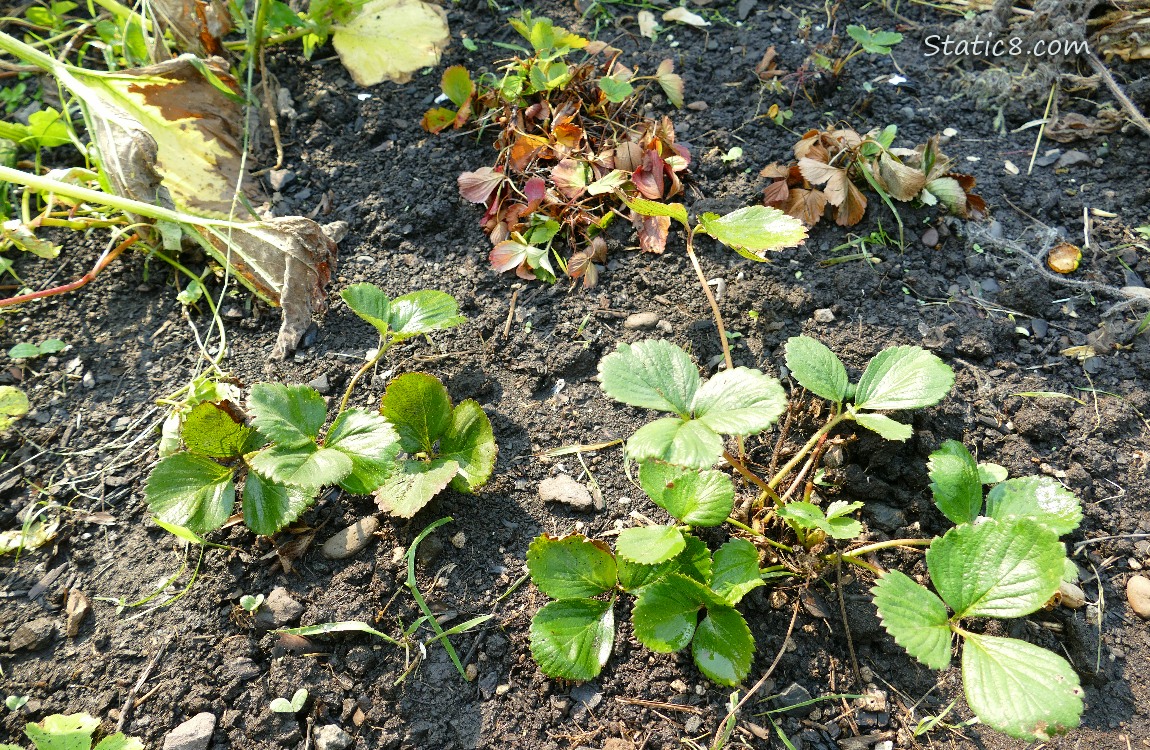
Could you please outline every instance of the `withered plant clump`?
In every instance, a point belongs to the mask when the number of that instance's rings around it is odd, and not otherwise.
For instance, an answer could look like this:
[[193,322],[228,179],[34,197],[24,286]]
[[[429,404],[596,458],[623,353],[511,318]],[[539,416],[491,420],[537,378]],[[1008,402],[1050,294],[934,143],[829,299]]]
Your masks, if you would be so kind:
[[[431,133],[473,122],[483,131],[495,128],[496,163],[459,175],[458,184],[463,199],[486,206],[481,222],[493,245],[489,260],[497,271],[515,270],[521,278],[554,281],[557,274],[551,256],[567,275],[593,287],[599,274],[595,264],[605,261],[606,240],[600,235],[618,213],[633,222],[641,251],[662,253],[671,223],[667,216],[642,216],[625,207],[624,197],[661,201],[683,192],[682,176],[691,161],[687,147],[677,142],[671,119],[644,117],[639,105],[645,89],[655,82],[672,105],[682,106],[684,85],[669,59],[662,62],[652,76],[640,76],[619,62],[620,50],[584,39],[527,12],[519,19],[511,19],[511,25],[532,44],[533,54],[501,62],[497,74],[485,73],[476,82],[462,65],[445,71],[442,91],[457,109],[439,108],[427,112],[422,123]],[[554,239],[562,233],[572,253],[564,257],[552,248]],[[586,60],[573,64],[566,59],[578,49],[587,54]]]
[[975,180],[972,176],[951,171],[954,161],[940,152],[938,135],[913,149],[891,148],[897,129],[892,125],[880,131],[874,130],[864,136],[849,128],[807,131],[794,146],[795,161],[788,164],[773,163],[762,170],[761,175],[773,180],[764,190],[764,204],[779,209],[811,226],[828,214],[828,205],[833,209],[834,222],[841,226],[852,226],[862,221],[868,202],[863,190],[869,186],[896,214],[892,201],[919,201],[927,205],[942,205],[952,214],[965,218],[980,218],[986,214],[986,203],[973,191]]

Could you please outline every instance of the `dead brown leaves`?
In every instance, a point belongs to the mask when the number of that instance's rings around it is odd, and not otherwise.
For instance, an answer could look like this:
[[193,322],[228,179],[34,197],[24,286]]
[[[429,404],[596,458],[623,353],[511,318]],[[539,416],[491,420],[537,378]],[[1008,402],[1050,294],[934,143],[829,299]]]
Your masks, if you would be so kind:
[[895,131],[873,131],[865,136],[847,128],[808,131],[793,147],[795,161],[786,165],[774,163],[763,169],[760,175],[771,180],[764,190],[764,204],[781,210],[810,226],[818,223],[832,207],[834,222],[840,226],[853,226],[862,220],[869,202],[862,189],[876,187],[892,199],[905,202],[917,199],[929,205],[941,203],[952,213],[967,218],[976,218],[986,213],[984,200],[973,193],[974,179],[968,175],[949,172],[952,161],[939,152],[937,136],[914,149],[890,148]]

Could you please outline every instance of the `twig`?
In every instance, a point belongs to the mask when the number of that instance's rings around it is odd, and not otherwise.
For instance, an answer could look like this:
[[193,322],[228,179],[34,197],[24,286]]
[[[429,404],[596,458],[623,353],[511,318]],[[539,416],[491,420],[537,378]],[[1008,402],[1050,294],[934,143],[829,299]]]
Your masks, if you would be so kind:
[[[731,711],[718,724],[723,727],[744,705],[754,695],[760,690],[773,673],[786,651],[785,644],[792,634],[800,606],[800,600],[796,598],[791,619],[786,633],[783,639],[783,643],[771,664],[763,675]],[[719,742],[722,735],[721,730],[716,737],[716,742],[711,746],[711,750],[719,750]]]
[[1032,151],[1032,155],[1028,166],[1027,175],[1031,174],[1044,133],[1047,124],[1050,111],[1058,85],[1057,78],[1052,85],[1051,89],[1036,140]]
[[1092,51],[1085,56],[1090,64],[1099,75],[1111,93],[1123,107],[1130,119],[1146,133],[1150,135],[1150,123],[1135,104],[1131,101],[1109,71]]
[[510,335],[510,331],[513,320],[520,289],[516,288],[513,292],[510,302],[509,309],[503,332],[503,339],[507,339]]
[[126,696],[116,727],[116,732],[122,732],[127,724],[129,716],[136,703],[136,695],[146,682],[151,673],[162,657],[171,639],[171,637],[163,642],[141,673],[138,679]]
[[861,687],[864,683],[861,677],[861,673],[853,643],[853,639],[849,625],[842,587],[842,577],[841,558],[836,560],[836,587],[837,597],[844,628],[847,638],[848,649],[852,664],[856,684]]

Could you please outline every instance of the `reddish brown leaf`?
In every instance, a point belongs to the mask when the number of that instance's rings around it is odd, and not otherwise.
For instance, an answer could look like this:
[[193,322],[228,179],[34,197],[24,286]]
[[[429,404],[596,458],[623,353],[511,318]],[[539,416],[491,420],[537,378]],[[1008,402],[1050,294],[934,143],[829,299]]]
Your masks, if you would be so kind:
[[459,191],[464,199],[473,203],[486,203],[491,196],[507,178],[504,174],[490,167],[482,167],[474,171],[461,173],[457,179]]
[[629,172],[633,172],[641,166],[645,152],[639,144],[629,141],[625,141],[617,145],[614,151],[614,162],[615,168]]
[[[844,178],[846,188],[843,200],[836,210],[835,217],[836,224],[840,226],[852,226],[860,222],[864,215],[867,204],[867,199],[853,183]],[[831,202],[828,195],[827,201]]]
[[787,202],[790,189],[785,180],[776,180],[768,185],[764,190],[764,196],[763,201],[765,205],[776,207],[781,207]]
[[[810,130],[802,136],[802,138],[793,146],[793,151],[796,159],[801,159],[807,156],[811,148],[820,143],[821,134],[818,130]],[[825,162],[828,159],[820,159]]]
[[562,123],[555,126],[552,131],[553,147],[557,156],[563,156],[579,149],[584,135],[582,127],[569,123]]
[[760,61],[755,68],[755,72],[758,78],[763,81],[768,81],[784,74],[784,71],[778,68],[776,62],[777,52],[773,45],[768,47]]
[[648,150],[644,155],[642,165],[632,173],[632,181],[636,188],[643,197],[652,200],[659,200],[665,195],[664,163],[656,150]]
[[547,140],[537,136],[527,135],[519,135],[510,148],[510,165],[516,172],[523,172],[548,144]]
[[633,212],[632,222],[636,229],[641,251],[661,254],[665,249],[671,222],[670,217],[662,216],[642,216]]
[[800,220],[809,226],[813,226],[822,218],[828,201],[821,190],[798,188],[791,190],[784,211],[789,215]]
[[790,168],[777,162],[773,162],[765,167],[760,171],[760,176],[769,179],[784,179],[789,175]]
[[538,206],[544,199],[546,192],[546,182],[540,177],[533,177],[526,182],[523,189],[523,194],[529,201],[532,206]]
[[576,159],[567,158],[562,160],[551,169],[551,178],[557,189],[568,199],[577,199],[587,190],[589,166],[584,162]]
[[455,123],[457,113],[447,108],[439,107],[427,111],[424,115],[421,121],[421,127],[425,130],[432,133],[438,133]]

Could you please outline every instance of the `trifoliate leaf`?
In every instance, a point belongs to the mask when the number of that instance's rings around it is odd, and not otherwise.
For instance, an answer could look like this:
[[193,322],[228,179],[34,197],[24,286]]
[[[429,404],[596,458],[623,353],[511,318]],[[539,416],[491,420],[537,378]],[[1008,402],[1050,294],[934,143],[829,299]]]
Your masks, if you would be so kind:
[[1082,518],[1081,504],[1077,496],[1049,477],[1032,476],[1006,480],[992,488],[987,497],[986,516],[1004,521],[1013,517],[1031,519],[1048,528],[1060,536],[1067,534],[1077,528]]
[[680,348],[669,342],[661,340],[645,340],[634,344],[619,344],[618,349],[601,360],[598,368],[602,388],[609,397],[628,405],[674,413],[688,419],[700,380],[698,369],[688,354]]
[[998,464],[987,462],[979,462],[978,469],[980,482],[984,485],[993,485],[1005,481],[1008,477],[1008,472],[1006,468]]
[[656,460],[697,469],[707,469],[714,465],[723,452],[723,442],[720,436],[697,420],[684,420],[672,416],[647,424],[627,440],[627,455],[637,461]]
[[746,257],[761,261],[765,260],[765,252],[801,245],[807,236],[807,229],[800,221],[775,208],[759,205],[739,209],[721,217],[711,213],[705,213],[700,218],[702,230],[721,243],[734,249]]
[[392,425],[381,415],[360,409],[350,409],[338,417],[325,437],[324,447],[344,454],[351,460],[352,468],[350,473],[340,481],[340,486],[349,493],[363,495],[370,494],[384,482],[395,468],[396,457],[400,448],[398,434]]
[[245,525],[258,535],[271,536],[298,518],[314,502],[315,490],[290,487],[264,478],[258,472],[248,472],[242,495],[242,505]]
[[443,292],[431,290],[424,290],[401,295],[390,302],[388,323],[393,337],[398,341],[434,331],[455,327],[467,320],[458,314],[458,304],[454,297]]
[[352,471],[353,463],[350,457],[339,451],[329,448],[321,448],[310,444],[296,447],[273,445],[250,458],[249,465],[267,479],[294,487],[307,489],[313,491],[325,485],[341,483]]
[[667,561],[681,553],[686,545],[683,535],[678,529],[670,526],[648,526],[625,529],[619,533],[616,544],[616,552],[619,557],[637,563],[654,566]]
[[421,0],[368,0],[348,22],[335,28],[331,40],[343,64],[358,85],[366,87],[385,81],[407,83],[415,71],[437,65],[442,51],[451,41],[445,10]]
[[453,488],[460,492],[470,493],[484,485],[493,472],[497,453],[497,448],[490,421],[478,403],[470,398],[457,404],[452,413],[452,420],[440,442],[440,458],[454,460],[459,466],[459,473],[452,483]]
[[[688,550],[684,549],[678,556],[657,565],[648,565],[632,562],[621,556],[616,558],[619,585],[627,592],[637,596],[644,587],[664,577],[669,573],[678,571],[680,567],[679,558],[684,556]],[[688,536],[687,540],[694,539]]]
[[657,461],[645,461],[640,467],[639,477],[640,485],[652,501],[683,523],[694,526],[716,526],[722,524],[731,513],[734,497],[734,486],[729,476],[717,470],[694,470]]
[[692,654],[696,665],[703,674],[716,683],[733,687],[742,681],[748,674],[754,652],[754,641],[746,621],[736,609],[724,607],[710,607],[706,616],[698,625],[692,643]]
[[800,385],[815,395],[836,403],[841,403],[846,396],[849,383],[848,375],[844,365],[830,349],[815,339],[805,336],[789,338],[785,346],[785,364]]
[[744,539],[732,539],[723,545],[714,553],[712,578],[709,586],[732,606],[736,605],[749,591],[764,584],[760,574],[758,551],[752,543]]
[[30,404],[24,392],[14,386],[0,386],[0,433],[4,432],[16,421],[26,415],[30,408]]
[[668,217],[676,220],[685,227],[690,224],[686,210],[682,204],[674,203],[668,204],[637,197],[621,196],[624,203],[633,211],[643,216],[650,217]]
[[544,673],[551,677],[575,681],[586,681],[598,676],[610,655],[615,635],[613,608],[614,602],[591,599],[569,599],[549,603],[536,613],[532,621],[530,631],[530,647],[534,658]]
[[856,409],[865,409],[874,411],[924,408],[938,403],[950,392],[954,382],[954,374],[950,367],[935,355],[915,346],[898,346],[883,350],[869,362],[858,383],[854,399]]
[[181,438],[191,452],[215,458],[227,459],[242,455],[256,431],[252,428],[245,426],[235,413],[225,404],[202,402],[194,406],[184,419],[181,431]]
[[1067,661],[1053,652],[1020,640],[967,633],[962,658],[963,683],[968,705],[981,722],[994,729],[1020,739],[1045,741],[1057,734],[1079,725],[1083,707],[1083,691],[1076,673]]
[[720,372],[701,386],[695,394],[692,406],[692,412],[698,421],[718,433],[732,435],[750,435],[769,429],[786,408],[787,397],[779,381],[756,370],[744,367],[740,367]]
[[928,469],[935,504],[946,517],[956,524],[971,523],[979,516],[983,504],[982,486],[977,463],[962,443],[954,440],[948,440],[929,456]]
[[231,514],[235,499],[235,488],[232,478],[232,470],[205,457],[187,453],[177,453],[160,461],[152,471],[145,486],[145,495],[150,509],[155,515],[168,523],[186,528],[197,534],[202,535],[219,528]]
[[436,459],[431,461],[413,460],[402,461],[384,484],[375,491],[376,504],[383,510],[401,518],[411,518],[449,484],[459,471],[459,466],[454,460]]
[[775,510],[776,515],[806,530],[828,530],[825,516],[821,509],[809,502],[802,501],[788,502]]
[[593,597],[615,588],[617,573],[615,558],[606,544],[576,534],[560,538],[544,535],[537,537],[529,547],[527,555],[527,566],[533,581],[542,592],[555,599],[575,599]]
[[450,398],[443,384],[434,376],[422,373],[407,373],[392,380],[387,387],[381,405],[381,414],[394,425],[399,435],[402,450],[412,455],[422,452],[430,455],[434,445],[444,434],[450,426],[452,418],[452,408]]
[[959,619],[980,616],[1004,618],[1024,616],[1039,609],[1057,590],[1061,579],[1065,551],[1054,532],[1030,519],[1014,519],[1006,521],[989,520],[977,525],[961,525],[934,540],[926,554],[927,563],[934,586]]
[[678,574],[670,574],[664,578],[643,588],[637,599],[632,612],[632,618],[636,638],[653,651],[668,653],[680,650],[688,644],[695,633],[699,610],[703,608],[705,601],[698,594],[699,584]]
[[911,655],[933,670],[945,670],[950,663],[951,651],[951,634],[946,606],[938,596],[899,571],[892,570],[878,580],[871,590],[874,602],[883,625],[897,643]]
[[271,383],[256,383],[252,388],[249,403],[249,410],[252,414],[254,426],[271,441],[283,447],[313,444],[326,419],[326,404],[323,398],[314,388],[300,385],[293,386]]
[[910,425],[900,422],[884,415],[864,412],[852,412],[853,418],[859,425],[876,433],[885,439],[896,441],[905,441],[913,435],[913,429]]

